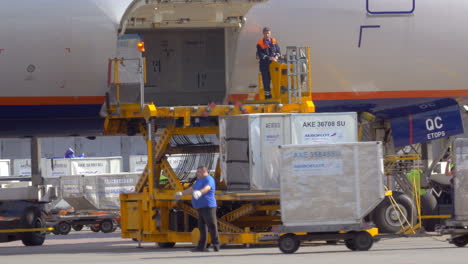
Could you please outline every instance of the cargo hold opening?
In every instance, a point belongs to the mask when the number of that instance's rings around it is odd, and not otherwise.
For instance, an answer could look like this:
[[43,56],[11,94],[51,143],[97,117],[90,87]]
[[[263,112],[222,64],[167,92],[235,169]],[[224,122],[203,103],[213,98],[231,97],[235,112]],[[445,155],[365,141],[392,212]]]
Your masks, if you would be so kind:
[[193,29],[188,29],[127,30],[131,34],[138,33],[145,44],[145,51],[143,55],[146,59],[147,82],[145,86],[145,100],[161,106],[192,105],[207,104],[211,102],[222,103],[226,94],[226,71],[225,48],[225,29],[221,28],[207,29]]
[[234,65],[237,47],[237,37],[246,21],[245,17],[252,6],[265,1],[233,0],[219,2],[214,0],[184,1],[147,1],[135,0],[128,8],[122,19],[120,27],[120,34],[138,34],[145,45],[146,71],[147,82],[145,86],[145,101],[161,106],[194,105],[205,105],[212,102],[219,104],[224,102],[229,90],[229,73]]

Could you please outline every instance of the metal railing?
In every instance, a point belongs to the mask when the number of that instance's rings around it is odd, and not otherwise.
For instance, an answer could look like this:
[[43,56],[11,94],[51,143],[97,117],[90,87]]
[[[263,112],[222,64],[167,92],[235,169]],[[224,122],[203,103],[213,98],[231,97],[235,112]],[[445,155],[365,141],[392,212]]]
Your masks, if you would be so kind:
[[142,110],[144,109],[145,101],[144,95],[145,84],[147,80],[146,65],[146,57],[141,57],[139,58],[115,58],[109,59],[108,72],[108,83],[109,87],[115,87],[115,98],[117,106],[117,110],[120,114],[120,107],[122,103],[121,92],[121,88],[124,86],[138,86],[139,90],[140,104]]

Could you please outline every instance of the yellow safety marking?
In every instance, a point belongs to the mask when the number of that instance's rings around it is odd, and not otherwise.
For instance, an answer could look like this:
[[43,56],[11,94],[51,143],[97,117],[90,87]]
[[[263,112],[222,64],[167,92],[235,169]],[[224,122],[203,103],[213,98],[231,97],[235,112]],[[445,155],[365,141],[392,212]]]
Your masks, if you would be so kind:
[[373,237],[378,235],[379,233],[378,228],[372,228],[365,231],[367,232]]
[[48,227],[50,228],[39,228],[21,229],[10,229],[0,230],[0,233],[17,233],[34,232],[52,231],[55,229],[52,227]]
[[424,215],[426,216],[421,216],[421,219],[449,219],[453,217],[450,215]]

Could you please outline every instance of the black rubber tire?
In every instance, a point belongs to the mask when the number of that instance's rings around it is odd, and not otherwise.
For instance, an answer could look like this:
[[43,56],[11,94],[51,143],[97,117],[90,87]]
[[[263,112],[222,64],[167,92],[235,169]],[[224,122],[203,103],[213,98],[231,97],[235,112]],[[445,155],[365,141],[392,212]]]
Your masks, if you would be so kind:
[[115,226],[112,220],[108,219],[107,219],[103,221],[102,221],[99,226],[100,226],[100,230],[104,233],[111,233],[115,231]]
[[353,251],[357,251],[356,250],[355,244],[353,239],[348,239],[346,240],[345,241],[345,246],[349,249]]
[[451,242],[452,243],[456,246],[459,247],[465,247],[468,243],[468,235],[463,236],[457,237],[452,239]]
[[71,224],[67,222],[63,221],[64,222],[59,222],[56,226],[56,228],[59,234],[64,235],[65,235],[69,234],[72,228]]
[[90,225],[89,227],[91,231],[96,232],[96,233],[100,231],[101,231],[100,226],[101,225]]
[[[379,233],[396,233],[401,230],[400,220],[398,220],[400,213],[397,209],[393,207],[388,197],[387,196],[376,208],[373,212],[373,216],[372,218],[375,224],[379,229]],[[398,192],[394,192],[393,196],[397,203],[412,225],[415,225],[417,222],[417,212],[416,207],[413,202],[411,198],[405,194]],[[405,223],[404,218],[401,222]]]
[[[23,225],[27,228],[45,228],[46,226],[45,222],[40,209],[36,207],[31,207],[24,211],[26,212],[23,214],[22,221]],[[26,246],[40,246],[44,243],[46,236],[46,231],[41,231],[39,232],[28,232],[22,234],[22,243]]]
[[356,233],[353,238],[354,247],[356,251],[365,251],[369,250],[372,246],[374,241],[372,236],[367,232],[366,231],[362,231]]
[[279,249],[284,253],[289,254],[291,254],[295,252],[299,249],[300,245],[300,240],[298,240],[294,234],[287,234],[282,236],[281,236],[278,242]]
[[[437,201],[436,197],[431,193],[433,192],[427,192],[426,194],[421,196],[421,209],[422,215],[436,215],[438,214],[437,209]],[[440,220],[438,219],[423,219],[422,221],[422,225],[426,231],[432,232],[435,231],[436,224],[440,224]]]
[[80,224],[76,225],[72,225],[73,230],[77,231],[81,231],[82,230],[84,226]]
[[174,242],[158,242],[158,247],[161,248],[172,248],[177,244]]

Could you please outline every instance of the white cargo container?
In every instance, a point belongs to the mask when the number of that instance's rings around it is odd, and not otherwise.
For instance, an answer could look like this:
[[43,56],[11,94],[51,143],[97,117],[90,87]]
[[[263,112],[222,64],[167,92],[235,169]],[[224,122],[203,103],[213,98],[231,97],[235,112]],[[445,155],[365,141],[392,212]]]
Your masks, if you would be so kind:
[[129,172],[143,172],[146,166],[147,162],[147,155],[130,155],[129,158]]
[[47,177],[55,177],[75,175],[89,175],[111,173],[113,174],[122,172],[122,157],[96,157],[92,158],[71,158],[49,159],[47,160],[43,175],[47,175]]
[[277,151],[276,160],[279,168],[281,203],[281,216],[285,232],[303,232],[328,231],[333,232],[343,230],[359,230],[363,223],[363,218],[369,214],[384,198],[383,171],[383,151],[381,142],[361,142],[356,143],[321,144],[311,145],[292,145],[280,146]]
[[[13,176],[31,176],[31,159],[14,159],[13,162]],[[46,164],[46,159],[42,158],[44,159],[41,159],[42,165],[41,163],[42,175],[45,177],[47,175]]]
[[222,179],[227,183],[228,189],[249,190],[279,190],[279,181],[277,177],[277,169],[271,159],[271,154],[279,145],[288,144],[305,144],[351,142],[357,142],[357,113],[308,113],[306,114],[262,114],[220,117],[220,148]]
[[134,192],[136,184],[141,175],[137,173],[119,173],[117,174],[110,174],[88,175],[72,176],[60,177],[60,183],[61,197],[73,207],[76,211],[97,210],[120,210],[120,204],[119,195],[122,193],[127,193]]
[[468,221],[468,139],[464,138],[460,138],[455,140],[454,145],[454,153],[455,161],[454,159],[455,166],[454,189],[454,193],[455,221]]
[[0,177],[3,176],[10,176],[10,160],[0,160]]

